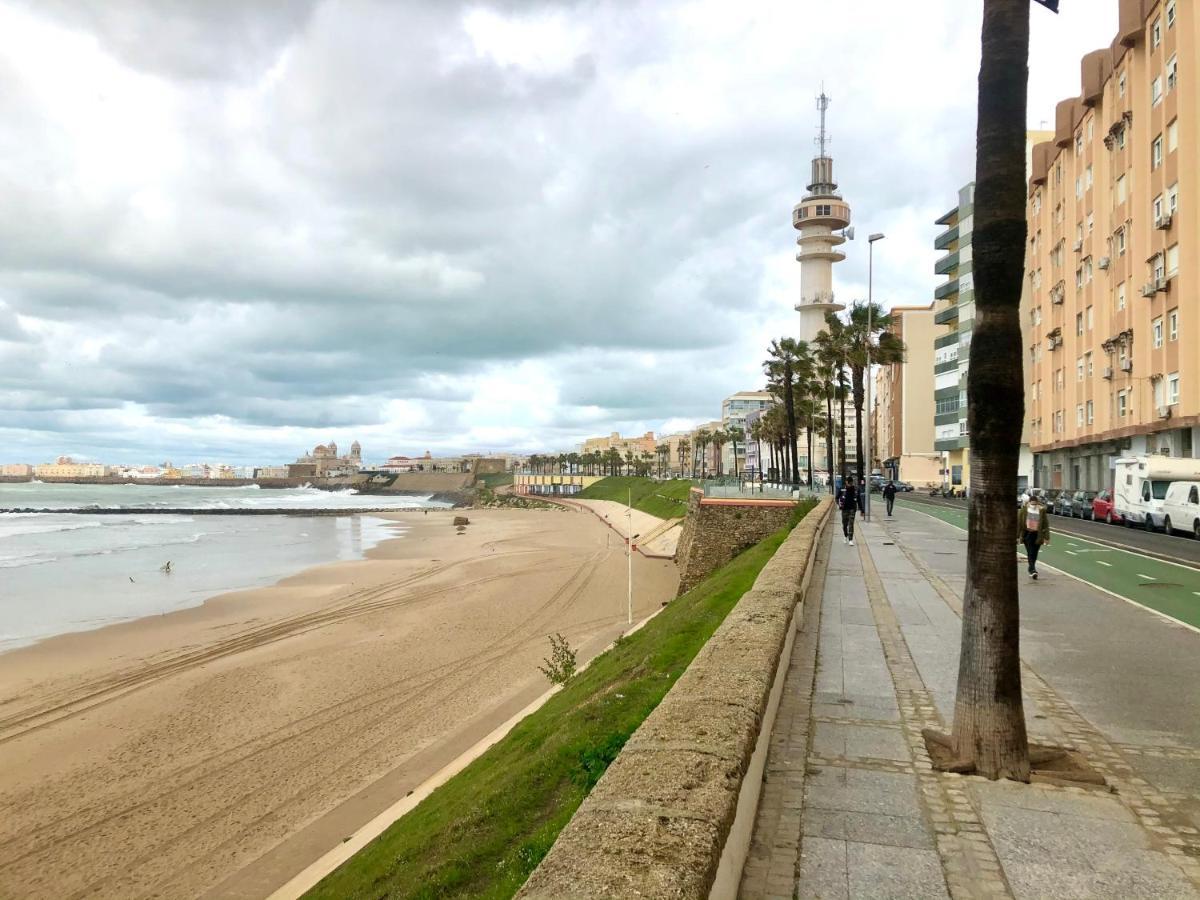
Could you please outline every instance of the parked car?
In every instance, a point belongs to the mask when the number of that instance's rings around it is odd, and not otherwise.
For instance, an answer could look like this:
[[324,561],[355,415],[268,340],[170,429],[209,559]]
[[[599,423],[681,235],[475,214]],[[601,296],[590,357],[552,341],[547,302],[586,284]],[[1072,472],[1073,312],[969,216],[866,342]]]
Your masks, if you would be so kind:
[[912,484],[899,480],[895,480],[894,483],[897,492],[911,492],[915,489]]
[[1059,491],[1055,497],[1053,503],[1053,512],[1057,515],[1070,517],[1072,509],[1072,501],[1073,493],[1070,491]]
[[1078,517],[1084,519],[1091,519],[1093,514],[1092,503],[1096,495],[1096,491],[1087,491],[1081,490],[1075,492],[1072,496],[1070,514],[1073,517]]
[[1169,486],[1163,503],[1164,531],[1169,535],[1177,531],[1186,533],[1200,541],[1200,481],[1176,481]]
[[1115,508],[1112,492],[1104,489],[1096,495],[1092,502],[1092,517],[1094,521],[1103,521],[1109,524],[1122,524],[1122,518]]

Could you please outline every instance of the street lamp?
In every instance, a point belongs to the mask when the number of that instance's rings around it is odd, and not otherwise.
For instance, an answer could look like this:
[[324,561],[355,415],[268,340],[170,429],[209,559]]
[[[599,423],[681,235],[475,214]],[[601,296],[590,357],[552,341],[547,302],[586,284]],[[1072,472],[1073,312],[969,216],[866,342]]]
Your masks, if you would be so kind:
[[868,236],[869,254],[868,305],[866,343],[866,406],[868,414],[868,421],[865,438],[867,483],[865,487],[865,498],[864,513],[866,521],[870,521],[871,483],[872,479],[872,462],[870,418],[872,409],[871,337],[872,333],[873,291],[873,247],[875,242],[883,239],[885,235],[881,233],[875,233]]

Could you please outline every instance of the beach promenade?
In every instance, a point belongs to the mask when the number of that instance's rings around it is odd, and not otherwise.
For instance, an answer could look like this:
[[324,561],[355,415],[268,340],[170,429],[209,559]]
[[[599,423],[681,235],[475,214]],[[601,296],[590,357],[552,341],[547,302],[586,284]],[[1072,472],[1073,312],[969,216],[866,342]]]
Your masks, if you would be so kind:
[[1039,581],[1022,583],[1022,655],[1026,712],[1031,738],[1078,749],[1107,779],[1111,789],[1005,783],[932,772],[920,729],[948,729],[953,713],[966,542],[965,531],[916,511],[898,507],[896,518],[860,524],[857,547],[846,546],[837,528],[830,528],[814,576],[823,589],[811,591],[799,629],[771,742],[751,851],[739,890],[742,898],[1173,898],[1200,897],[1200,694],[1200,633],[1044,567]]
[[[224,595],[195,608],[58,638],[0,656],[0,897],[162,897],[261,898],[407,794],[545,691],[547,683],[536,667],[549,650],[545,635],[560,631],[586,661],[625,629],[625,553],[595,516],[556,510],[472,510],[464,533],[452,527],[453,511],[390,513],[407,533],[370,551],[366,560],[319,566],[269,588]],[[634,558],[635,616],[643,618],[675,594],[677,574],[670,560]]]

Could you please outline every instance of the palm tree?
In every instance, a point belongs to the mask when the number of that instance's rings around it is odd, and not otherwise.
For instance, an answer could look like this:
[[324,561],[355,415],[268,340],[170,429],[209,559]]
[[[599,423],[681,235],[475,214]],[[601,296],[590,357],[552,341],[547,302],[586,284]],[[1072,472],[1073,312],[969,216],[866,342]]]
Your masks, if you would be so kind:
[[832,412],[833,402],[837,395],[838,385],[843,373],[844,354],[839,339],[842,323],[834,314],[830,313],[826,315],[826,328],[817,335],[814,341],[815,374],[818,380],[823,384],[826,413],[825,433],[829,490],[833,493],[834,485],[835,456],[833,446],[836,434]]
[[728,435],[726,431],[722,429],[716,429],[712,432],[710,440],[715,450],[716,475],[719,477],[723,474],[723,455],[722,451],[723,447],[728,441]]
[[731,447],[734,466],[734,474],[735,478],[739,478],[738,459],[738,446],[740,441],[744,448],[745,437],[745,430],[739,426],[734,425],[727,428],[726,431]]
[[967,392],[971,466],[966,582],[963,602],[962,635],[953,728],[949,739],[929,733],[926,738],[949,748],[956,768],[971,770],[990,779],[1030,780],[1030,760],[1021,689],[1018,586],[1014,552],[1011,494],[1017,478],[1021,421],[1024,415],[1023,362],[1019,316],[1025,238],[1025,154],[1030,4],[1024,0],[984,0],[977,122],[976,179],[972,244],[976,314],[970,350]]
[[[686,461],[690,459],[691,443],[687,437],[683,437],[678,441],[677,450],[681,476],[689,475],[689,469],[685,466]],[[690,471],[694,473],[694,469]]]
[[699,453],[700,458],[701,478],[705,478],[707,474],[707,449],[711,442],[711,434],[707,429],[701,428],[694,433],[694,444]]
[[790,470],[791,483],[795,484],[798,480],[797,464],[798,460],[796,415],[794,390],[796,382],[805,380],[811,368],[807,345],[803,342],[790,338],[783,338],[772,342],[769,348],[769,357],[763,364],[769,379],[768,389],[783,400],[787,426],[787,448],[790,453]]
[[763,415],[758,415],[751,424],[748,430],[748,439],[755,442],[757,451],[757,459],[758,461],[757,470],[754,474],[761,482],[763,467],[762,449]]
[[904,346],[901,340],[890,331],[893,321],[889,313],[885,312],[879,304],[856,301],[851,306],[846,330],[847,358],[851,372],[853,399],[856,421],[857,458],[857,476],[860,484],[864,484],[864,464],[869,475],[873,463],[865,458],[864,450],[863,414],[865,399],[865,378],[871,377],[867,364],[890,365],[904,361]]

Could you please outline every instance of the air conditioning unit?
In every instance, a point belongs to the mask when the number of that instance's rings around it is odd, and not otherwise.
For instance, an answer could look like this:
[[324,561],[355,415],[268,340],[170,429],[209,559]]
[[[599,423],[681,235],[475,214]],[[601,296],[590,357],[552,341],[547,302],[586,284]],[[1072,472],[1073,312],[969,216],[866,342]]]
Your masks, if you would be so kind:
[[1166,214],[1155,220],[1155,228],[1159,230],[1166,230],[1170,228],[1172,224],[1173,216],[1170,214]]
[[1105,270],[1110,267],[1110,257],[1105,256],[1100,258],[1098,262],[1099,269]]
[[1083,245],[1083,240],[1077,240],[1072,247],[1075,252],[1081,252]]
[[1053,304],[1058,305],[1062,305],[1065,301],[1065,293],[1057,293],[1052,295],[1051,299]]
[[1164,419],[1170,418],[1171,414],[1171,408],[1167,405],[1157,406],[1156,411],[1159,418]]
[[1169,290],[1169,279],[1162,277],[1155,280],[1154,284],[1156,291],[1160,291],[1165,292]]
[[1141,290],[1141,295],[1144,297],[1153,297],[1158,290],[1156,282],[1149,282],[1143,286]]
[[1103,378],[1110,380],[1113,378],[1113,368],[1110,366],[1106,366],[1103,371]]
[[1132,372],[1133,365],[1131,360],[1127,359],[1120,363],[1120,367],[1123,371],[1128,372]]

